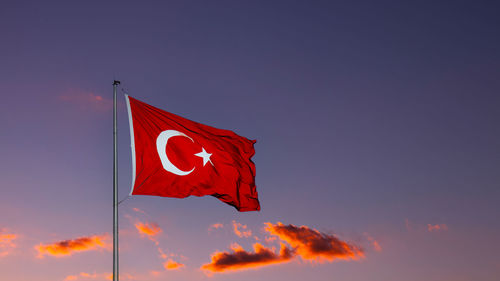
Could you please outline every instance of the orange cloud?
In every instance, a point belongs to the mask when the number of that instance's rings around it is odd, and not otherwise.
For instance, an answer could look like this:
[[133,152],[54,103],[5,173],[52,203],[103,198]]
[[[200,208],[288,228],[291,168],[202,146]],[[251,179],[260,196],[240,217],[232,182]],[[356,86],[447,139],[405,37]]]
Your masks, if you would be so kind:
[[[112,280],[113,275],[111,274],[113,273],[99,273],[101,274],[95,273],[91,273],[81,272],[81,273],[74,275],[69,275],[63,280],[65,281],[86,280]],[[123,280],[137,280],[133,275],[126,273],[124,274],[120,274],[120,279]]]
[[[160,258],[164,260],[163,267],[167,270],[177,270],[185,266],[184,264],[175,261],[168,256],[172,257],[179,256],[172,253],[168,255],[162,249],[159,242],[156,238],[159,234],[163,232],[157,223],[151,222],[153,223],[146,223],[138,222],[134,224],[142,237],[147,236],[150,240],[154,242],[157,247],[158,252]],[[157,271],[151,271],[151,275],[152,274],[156,276]]]
[[448,230],[448,226],[445,224],[439,224],[431,225],[433,224],[429,224],[427,225],[428,229],[429,232],[438,231],[444,231]]
[[135,226],[141,235],[145,235],[151,238],[152,237],[159,235],[162,231],[162,230],[157,223],[145,223],[139,222],[135,224]]
[[52,255],[50,256],[60,257],[69,256],[76,252],[80,252],[94,250],[106,249],[110,249],[111,244],[107,242],[108,235],[107,234],[103,235],[98,235],[86,237],[82,237],[72,240],[66,240],[49,244],[40,244],[34,248],[38,251],[38,258],[42,258],[46,255]]
[[211,263],[204,265],[200,268],[208,272],[214,272],[216,273],[228,271],[233,271],[260,267],[268,265],[287,262],[291,260],[293,256],[293,251],[288,248],[282,243],[280,253],[276,254],[273,249],[269,249],[258,243],[254,243],[254,252],[247,252],[240,246],[236,244],[232,246],[232,252],[216,252],[211,257]]
[[181,263],[177,262],[172,259],[172,257],[179,257],[183,259],[185,259],[187,258],[181,255],[171,253],[168,255],[159,247],[158,246],[158,250],[160,258],[164,260],[163,265],[163,267],[167,270],[178,270],[184,267],[185,267],[185,265]]
[[270,243],[277,240],[277,237],[275,236],[267,237],[266,235],[265,240],[267,243]]
[[186,265],[177,262],[171,259],[169,259],[165,261],[163,265],[166,270],[177,270],[185,266]]
[[223,224],[221,223],[213,223],[215,224],[210,225],[208,229],[208,231],[211,231],[215,229],[223,228]]
[[70,281],[82,279],[96,279],[98,278],[103,279],[107,279],[108,281],[107,276],[110,274],[102,274],[81,272],[80,274],[74,275],[69,275],[63,280],[66,281]]
[[[237,221],[232,221],[234,233],[239,237],[241,238],[245,237],[249,237],[252,235],[252,231],[251,230],[247,230],[247,226],[236,222]],[[242,230],[241,232],[239,229],[240,227]]]
[[1,228],[0,233],[0,258],[4,257],[10,254],[13,248],[14,249],[17,245],[13,242],[19,237],[15,234],[11,233],[7,233],[7,230]]
[[364,252],[361,248],[343,241],[332,235],[329,235],[310,228],[306,226],[285,225],[279,222],[276,224],[266,223],[266,231],[273,235],[278,236],[278,238],[289,243],[292,247],[296,249],[298,255],[305,260],[322,262],[323,261],[333,261],[337,259],[350,260],[357,260],[364,257]]

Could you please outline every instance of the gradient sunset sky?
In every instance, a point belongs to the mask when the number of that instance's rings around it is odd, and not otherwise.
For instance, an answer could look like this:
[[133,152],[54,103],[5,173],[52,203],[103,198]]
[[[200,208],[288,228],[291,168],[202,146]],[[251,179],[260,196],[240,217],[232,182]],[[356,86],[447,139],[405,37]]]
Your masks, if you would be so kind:
[[123,93],[189,119],[257,140],[254,159],[261,211],[242,213],[212,197],[167,198],[137,195],[120,204],[120,280],[214,280],[457,281],[500,280],[500,22],[498,1],[51,1],[2,1],[0,5],[0,214],[0,281],[106,281],[112,271],[112,81],[120,80],[118,111],[119,199],[127,197],[132,176],[129,126]]

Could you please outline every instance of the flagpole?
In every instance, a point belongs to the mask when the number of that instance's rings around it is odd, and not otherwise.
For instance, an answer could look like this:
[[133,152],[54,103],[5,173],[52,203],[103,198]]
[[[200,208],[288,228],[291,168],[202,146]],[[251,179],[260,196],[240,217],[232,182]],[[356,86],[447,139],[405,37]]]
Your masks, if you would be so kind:
[[118,196],[117,183],[118,179],[117,174],[117,164],[118,166],[117,157],[117,87],[120,83],[120,81],[114,80],[113,85],[113,281],[119,281],[119,271],[118,264],[119,266],[118,251]]

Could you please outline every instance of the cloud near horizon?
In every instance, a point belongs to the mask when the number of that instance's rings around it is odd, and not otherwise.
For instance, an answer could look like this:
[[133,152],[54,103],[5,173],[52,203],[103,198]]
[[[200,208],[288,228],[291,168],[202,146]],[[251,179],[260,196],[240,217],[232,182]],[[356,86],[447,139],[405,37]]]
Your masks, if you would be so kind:
[[292,250],[288,248],[282,243],[279,254],[275,253],[274,249],[269,249],[258,243],[253,244],[254,252],[247,252],[242,247],[237,244],[232,244],[232,252],[216,252],[212,255],[210,263],[202,266],[201,269],[209,273],[219,273],[228,271],[232,271],[256,268],[268,265],[282,263],[290,261],[294,255]]
[[[66,276],[64,280],[62,281],[67,281],[86,280],[112,280],[113,275],[111,274],[113,273],[92,273],[80,272],[79,274],[71,275]],[[120,274],[120,279],[123,280],[138,280],[132,275],[127,273],[123,274],[124,273]]]
[[103,249],[110,250],[112,244],[108,242],[109,234],[105,234],[103,235],[97,235],[85,237],[81,237],[71,240],[65,240],[49,244],[40,244],[34,247],[38,252],[38,258],[44,258],[45,255],[48,255],[56,257],[63,257],[70,256],[74,253],[95,250],[101,250]]
[[112,280],[112,274],[110,273],[99,274],[95,273],[91,273],[81,272],[80,274],[74,275],[69,275],[63,280],[66,281],[70,281],[82,279],[95,279],[100,278],[98,279]]
[[8,233],[6,229],[0,229],[0,258],[5,257],[11,253],[13,249],[17,247],[17,246],[14,242],[18,237],[18,235],[13,233]]
[[315,262],[333,261],[337,259],[348,260],[357,260],[364,257],[364,251],[359,247],[341,240],[335,236],[319,232],[320,231],[304,226],[298,227],[292,224],[286,225],[279,222],[277,224],[265,223],[265,230],[271,234],[288,243],[295,249],[297,254],[303,259],[308,261]]

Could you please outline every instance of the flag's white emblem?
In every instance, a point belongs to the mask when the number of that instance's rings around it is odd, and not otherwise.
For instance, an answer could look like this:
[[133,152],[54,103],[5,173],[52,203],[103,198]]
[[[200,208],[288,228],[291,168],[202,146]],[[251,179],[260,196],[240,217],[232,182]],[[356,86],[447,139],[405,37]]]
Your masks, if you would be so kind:
[[[194,171],[194,167],[189,171],[185,171],[181,170],[171,163],[166,154],[166,149],[168,141],[171,137],[178,136],[182,136],[188,138],[193,142],[195,141],[190,137],[181,132],[174,130],[165,130],[159,134],[156,141],[157,151],[164,169],[169,172],[178,175],[182,176],[187,175]],[[210,159],[211,153],[207,153],[202,146],[202,152],[193,155],[203,158],[203,167],[208,161],[213,165],[212,161]]]

